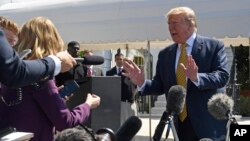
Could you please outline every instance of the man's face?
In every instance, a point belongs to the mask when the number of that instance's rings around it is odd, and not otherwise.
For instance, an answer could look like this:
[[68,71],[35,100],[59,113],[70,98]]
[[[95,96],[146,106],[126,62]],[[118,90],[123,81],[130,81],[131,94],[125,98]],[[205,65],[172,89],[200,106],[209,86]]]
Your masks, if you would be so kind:
[[124,57],[123,55],[119,55],[115,57],[116,66],[121,67],[123,65],[123,61]]
[[9,43],[12,47],[16,44],[18,39],[17,35],[13,32],[7,29],[4,29],[5,34],[7,39]]
[[191,25],[188,21],[186,21],[184,17],[185,17],[184,15],[180,14],[178,15],[171,15],[168,19],[168,25],[170,34],[174,42],[179,43],[181,44],[186,42],[186,41],[191,35],[193,31],[193,29]]
[[68,47],[68,51],[71,56],[73,57],[77,57],[78,56],[78,52],[80,48],[80,47],[75,46],[73,47]]

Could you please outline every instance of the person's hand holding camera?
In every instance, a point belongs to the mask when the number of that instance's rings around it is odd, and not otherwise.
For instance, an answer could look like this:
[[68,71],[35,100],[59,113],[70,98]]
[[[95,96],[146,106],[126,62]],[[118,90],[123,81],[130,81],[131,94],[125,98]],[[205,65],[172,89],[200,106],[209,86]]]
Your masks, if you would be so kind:
[[86,102],[90,107],[92,109],[98,107],[100,104],[100,97],[94,94],[92,94],[88,93],[87,97]]

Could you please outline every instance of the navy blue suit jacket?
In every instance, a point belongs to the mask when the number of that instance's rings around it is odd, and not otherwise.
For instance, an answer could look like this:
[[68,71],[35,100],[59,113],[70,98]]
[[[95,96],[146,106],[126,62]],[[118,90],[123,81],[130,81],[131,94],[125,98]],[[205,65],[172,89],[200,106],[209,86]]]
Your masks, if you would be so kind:
[[[229,78],[229,73],[227,69],[227,61],[226,54],[224,50],[224,44],[220,41],[204,37],[197,35],[197,36],[194,42],[193,48],[191,53],[198,67],[198,75],[200,82],[199,87],[189,80],[187,82],[187,91],[186,102],[188,110],[188,115],[190,119],[196,133],[200,138],[220,138],[221,135],[225,135],[226,131],[226,121],[221,121],[217,120],[209,114],[207,106],[207,102],[211,96],[219,92],[224,92],[224,87],[227,83]],[[147,80],[145,88],[142,94],[145,95],[159,95],[165,93],[166,97],[171,86],[177,85],[176,78],[175,69],[176,53],[178,45],[177,44],[173,44],[159,52],[158,59],[156,70],[156,73],[153,80]]]
[[[123,101],[127,100],[131,102],[135,101],[134,100],[134,96],[133,96],[135,91],[134,91],[136,86],[126,77],[122,75],[117,73],[116,67],[113,67],[113,68],[109,70],[106,72],[106,76],[115,76],[113,75],[121,76],[121,101]],[[124,72],[124,70],[121,71]]]
[[4,85],[13,86],[22,86],[27,85],[33,82],[48,79],[53,77],[54,69],[55,69],[55,65],[54,61],[50,58],[48,57],[40,60],[24,61],[20,59],[18,55],[9,44],[5,37],[4,33],[0,27],[0,82],[6,84]]

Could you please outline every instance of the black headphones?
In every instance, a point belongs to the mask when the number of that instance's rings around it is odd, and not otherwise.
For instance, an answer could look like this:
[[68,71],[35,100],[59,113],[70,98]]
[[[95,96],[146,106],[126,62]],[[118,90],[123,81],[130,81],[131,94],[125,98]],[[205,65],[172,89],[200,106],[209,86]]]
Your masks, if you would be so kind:
[[[96,134],[100,134],[98,135],[103,134],[105,135],[103,136],[108,135],[106,136],[110,137],[111,141],[116,141],[116,137],[113,131],[114,130],[112,130],[108,128],[102,128],[98,130],[97,130]],[[104,137],[101,141],[106,141]]]
[[[113,130],[112,130],[108,128],[102,128],[97,130],[96,134],[94,134],[93,130],[92,130],[89,128],[83,125],[81,125],[82,128],[88,133],[89,133],[94,141],[108,141],[106,137],[108,137],[112,140],[110,141],[116,141],[116,138],[114,133]],[[97,140],[97,137],[94,135],[103,135],[103,138],[101,140]]]

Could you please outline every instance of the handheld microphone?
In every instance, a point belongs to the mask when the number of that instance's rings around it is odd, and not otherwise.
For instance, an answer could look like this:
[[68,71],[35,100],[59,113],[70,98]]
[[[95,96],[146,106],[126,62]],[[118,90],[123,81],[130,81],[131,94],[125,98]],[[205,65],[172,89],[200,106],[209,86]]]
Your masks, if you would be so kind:
[[229,114],[233,113],[232,112],[232,111],[234,104],[233,100],[228,96],[225,94],[220,93],[213,95],[209,100],[207,104],[208,106],[208,110],[210,114],[214,117],[219,120],[228,119]]
[[101,56],[85,56],[82,58],[74,58],[76,61],[81,63],[85,65],[99,65],[104,63],[104,58]]
[[141,120],[137,117],[136,116],[132,116],[128,118],[117,131],[115,135],[116,135],[116,137],[117,141],[130,141],[136,134],[140,129],[142,125],[142,124]]

